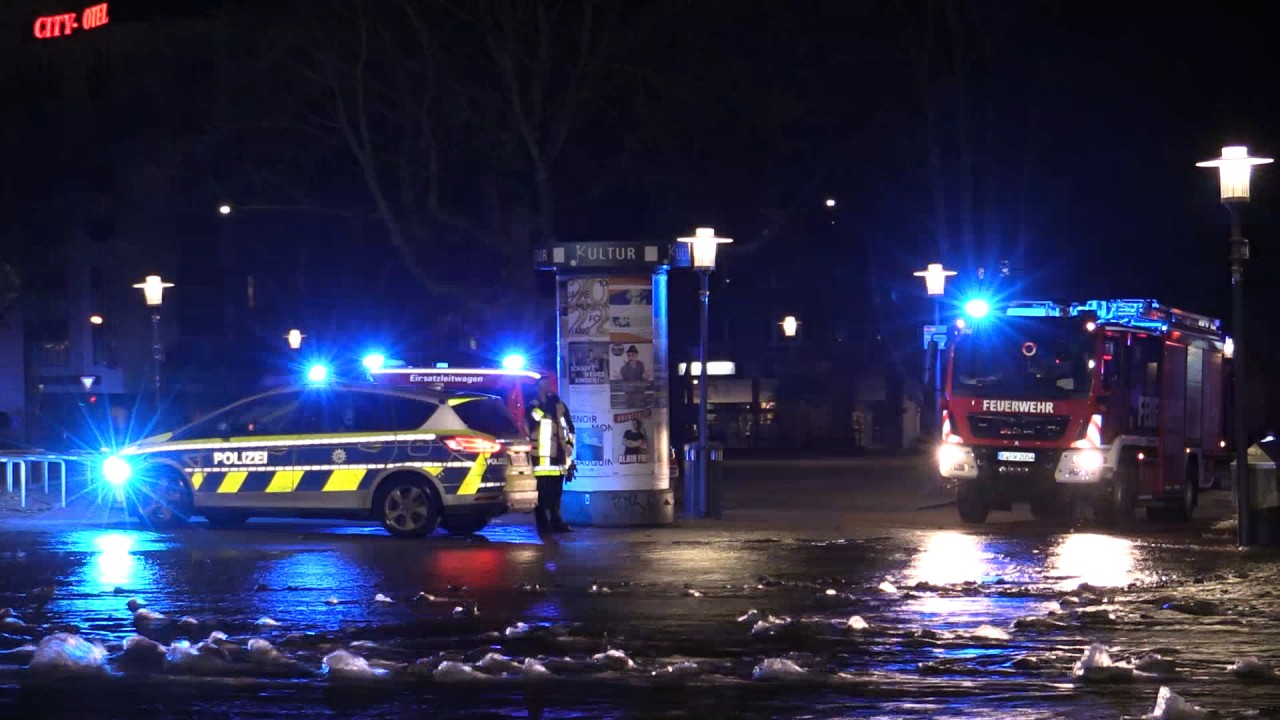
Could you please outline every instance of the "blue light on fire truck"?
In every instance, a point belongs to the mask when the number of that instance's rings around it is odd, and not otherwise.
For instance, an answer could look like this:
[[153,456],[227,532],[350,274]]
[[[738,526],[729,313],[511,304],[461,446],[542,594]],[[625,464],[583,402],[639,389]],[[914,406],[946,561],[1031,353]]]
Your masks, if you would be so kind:
[[322,384],[328,381],[330,374],[330,368],[326,365],[321,363],[317,363],[310,366],[307,371],[306,376],[308,381],[315,384]]
[[103,478],[112,485],[118,487],[122,486],[128,481],[132,474],[132,470],[127,461],[120,457],[114,455],[109,457],[103,462],[102,469]]
[[362,359],[362,364],[367,370],[372,371],[381,370],[387,363],[386,357],[382,353],[374,352],[365,355]]
[[975,298],[968,301],[964,304],[964,308],[965,314],[974,319],[981,319],[988,315],[990,311],[990,305],[985,299],[979,298]]
[[503,368],[509,370],[523,370],[526,366],[527,362],[524,355],[517,353],[510,353],[502,358],[501,363]]

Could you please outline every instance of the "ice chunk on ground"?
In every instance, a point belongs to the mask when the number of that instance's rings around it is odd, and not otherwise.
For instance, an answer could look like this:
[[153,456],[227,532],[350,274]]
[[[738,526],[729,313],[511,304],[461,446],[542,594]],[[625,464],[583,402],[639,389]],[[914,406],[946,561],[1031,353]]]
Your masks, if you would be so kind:
[[197,675],[221,674],[227,670],[230,664],[230,659],[226,652],[211,642],[201,642],[193,647],[186,640],[177,640],[170,645],[166,654],[167,663],[172,670]]
[[847,629],[856,631],[861,630],[865,630],[869,628],[868,624],[861,616],[853,615],[847,620],[846,625]]
[[507,628],[504,633],[505,637],[512,639],[516,639],[526,637],[531,631],[530,626],[522,622],[518,622]]
[[1280,678],[1272,667],[1255,657],[1248,657],[1236,661],[1228,670],[1239,678],[1253,680],[1276,681]]
[[612,590],[609,588],[598,584],[594,584],[590,587],[589,592],[591,594],[597,594],[604,595],[611,594]]
[[1155,704],[1151,712],[1144,717],[1154,720],[1195,720],[1208,717],[1207,711],[1190,703],[1175,693],[1168,686],[1162,686],[1159,690]]
[[1176,665],[1174,661],[1163,657],[1157,653],[1149,653],[1139,658],[1134,664],[1134,668],[1139,672],[1162,676],[1168,676],[1177,674]]
[[532,678],[546,677],[550,677],[552,674],[542,663],[535,659],[527,657],[522,666],[522,672],[524,676]]
[[434,680],[445,682],[470,681],[484,679],[485,675],[478,672],[470,666],[460,662],[446,660],[441,663],[433,673]]
[[615,649],[611,649],[606,652],[598,654],[592,657],[592,662],[598,665],[602,665],[610,670],[619,671],[634,669],[635,664],[623,651]]
[[695,589],[687,589],[684,594],[689,597],[703,597],[703,593]]
[[37,672],[64,673],[83,673],[104,672],[106,668],[107,651],[101,646],[76,635],[65,633],[57,633],[43,639],[39,644],[28,666],[30,670]]
[[701,670],[696,663],[689,661],[681,661],[653,672],[653,676],[660,676],[670,678],[677,678],[692,677],[700,674]]
[[274,619],[265,616],[258,619],[255,624],[260,627],[273,627],[278,626],[281,624]]
[[764,615],[754,608],[749,610],[744,614],[736,619],[739,622],[753,624],[753,625],[763,619]]
[[369,662],[365,658],[345,650],[338,650],[326,655],[322,662],[322,672],[331,678],[337,680],[367,680],[385,677],[389,674],[387,670],[370,666]]
[[126,639],[123,646],[122,662],[134,669],[157,669],[163,666],[166,658],[166,649],[163,645],[143,636],[135,635]]
[[485,655],[480,661],[475,664],[475,667],[493,673],[516,673],[521,670],[521,666],[510,659],[498,653],[490,653]]
[[878,587],[881,592],[889,594],[897,594],[899,591],[893,584],[886,580],[881,583]]
[[247,649],[249,662],[263,664],[279,664],[293,661],[282,653],[267,640],[259,638],[254,638],[248,641]]
[[792,621],[789,617],[781,617],[767,616],[755,623],[750,634],[757,638],[769,637],[790,626]]
[[1105,646],[1095,643],[1085,650],[1082,656],[1073,666],[1073,674],[1076,678],[1093,682],[1121,682],[1133,680],[1133,668],[1113,663],[1108,650]]
[[1010,634],[1004,630],[988,624],[983,624],[971,631],[970,635],[977,638],[993,640],[1011,640]]
[[395,603],[392,599],[381,593],[377,593],[374,599],[374,602],[383,603]]
[[783,658],[767,658],[755,667],[753,671],[753,678],[757,680],[783,680],[800,678],[807,676],[808,672],[789,659]]

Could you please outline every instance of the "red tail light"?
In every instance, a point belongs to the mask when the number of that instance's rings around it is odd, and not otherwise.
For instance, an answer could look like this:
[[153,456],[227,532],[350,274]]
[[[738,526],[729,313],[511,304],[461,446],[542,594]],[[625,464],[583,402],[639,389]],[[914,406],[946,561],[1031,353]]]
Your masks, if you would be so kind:
[[444,439],[444,444],[451,450],[458,453],[479,454],[491,454],[499,452],[502,448],[500,444],[494,441],[483,438],[471,436],[458,436]]

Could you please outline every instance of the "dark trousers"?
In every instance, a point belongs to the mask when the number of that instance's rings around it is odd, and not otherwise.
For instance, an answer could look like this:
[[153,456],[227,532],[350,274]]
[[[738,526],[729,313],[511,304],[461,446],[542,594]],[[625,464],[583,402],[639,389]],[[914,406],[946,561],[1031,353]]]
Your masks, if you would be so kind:
[[553,530],[565,524],[560,510],[564,479],[562,474],[546,475],[537,477],[538,500],[535,515],[537,526],[540,531]]

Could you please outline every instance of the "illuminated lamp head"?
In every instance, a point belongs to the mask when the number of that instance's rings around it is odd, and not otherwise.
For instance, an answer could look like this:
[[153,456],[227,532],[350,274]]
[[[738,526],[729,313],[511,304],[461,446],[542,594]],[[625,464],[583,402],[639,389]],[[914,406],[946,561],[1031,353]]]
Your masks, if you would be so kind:
[[964,310],[966,315],[973,319],[981,319],[987,316],[990,311],[990,305],[985,299],[979,298],[975,298],[968,301],[964,304]]
[[330,372],[329,367],[321,363],[316,363],[309,367],[306,374],[307,379],[310,383],[319,384],[325,383],[329,380]]
[[375,352],[365,355],[362,359],[362,364],[367,370],[372,371],[381,370],[386,364],[386,357],[380,353]]
[[524,355],[517,353],[509,353],[502,358],[501,363],[504,369],[515,371],[522,370],[526,367],[527,362]]

